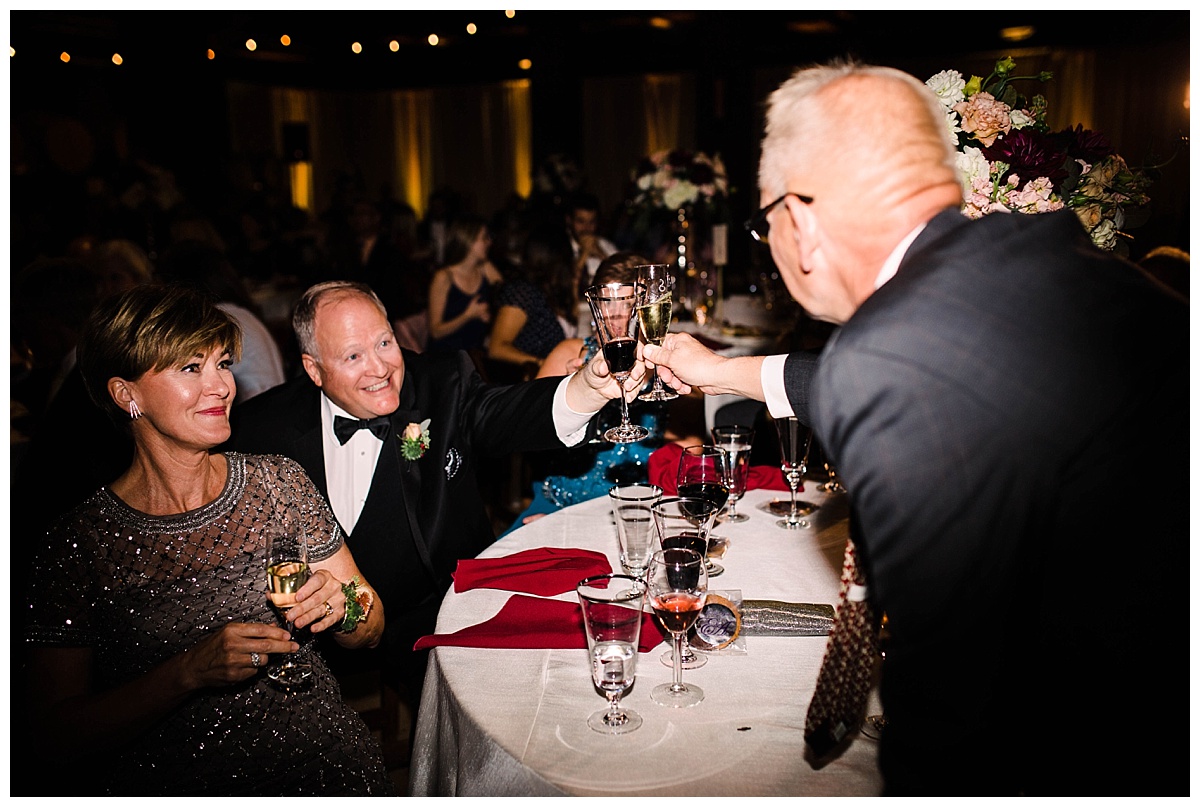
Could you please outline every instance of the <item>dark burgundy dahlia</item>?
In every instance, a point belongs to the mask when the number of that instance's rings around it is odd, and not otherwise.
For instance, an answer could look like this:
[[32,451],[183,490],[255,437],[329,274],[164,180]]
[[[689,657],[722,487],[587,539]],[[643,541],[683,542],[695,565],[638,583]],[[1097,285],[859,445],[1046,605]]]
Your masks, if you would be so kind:
[[1002,138],[997,139],[992,145],[981,149],[984,156],[991,162],[1001,161],[1010,165],[1010,172],[1017,174],[1023,182],[1046,176],[1057,189],[1069,173],[1063,166],[1068,156],[1052,139],[1030,128],[1011,131]]

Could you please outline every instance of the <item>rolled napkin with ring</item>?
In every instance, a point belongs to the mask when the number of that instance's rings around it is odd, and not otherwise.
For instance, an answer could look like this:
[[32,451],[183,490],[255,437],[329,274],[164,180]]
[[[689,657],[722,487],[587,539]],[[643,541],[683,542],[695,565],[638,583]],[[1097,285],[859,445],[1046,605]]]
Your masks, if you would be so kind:
[[832,626],[835,610],[833,605],[814,603],[792,603],[775,600],[742,600],[738,603],[717,595],[710,594],[700,615],[689,634],[689,643],[703,650],[718,650],[731,644],[740,636],[827,636]]

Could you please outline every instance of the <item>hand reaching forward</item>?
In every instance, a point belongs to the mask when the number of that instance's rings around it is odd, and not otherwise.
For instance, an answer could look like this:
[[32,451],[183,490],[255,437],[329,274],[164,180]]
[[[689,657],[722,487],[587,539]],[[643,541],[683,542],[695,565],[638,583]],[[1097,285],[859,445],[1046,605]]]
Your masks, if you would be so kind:
[[644,358],[647,364],[656,368],[663,382],[682,394],[688,394],[693,387],[708,395],[723,394],[735,394],[763,401],[761,370],[763,356],[748,356],[733,358],[723,357],[710,350],[689,334],[674,331],[667,335],[661,346],[645,345]]

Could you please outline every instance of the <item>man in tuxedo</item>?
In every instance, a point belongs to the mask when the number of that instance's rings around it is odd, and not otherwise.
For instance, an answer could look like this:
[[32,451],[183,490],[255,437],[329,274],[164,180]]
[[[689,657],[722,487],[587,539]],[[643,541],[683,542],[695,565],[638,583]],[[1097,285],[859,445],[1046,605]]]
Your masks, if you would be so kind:
[[[397,347],[386,309],[367,285],[345,280],[321,283],[307,290],[295,307],[293,321],[305,373],[234,408],[231,447],[244,452],[285,454],[299,462],[328,500],[359,565],[387,607],[388,622],[380,650],[384,670],[416,696],[424,676],[425,655],[411,652],[416,638],[434,631],[437,611],[459,559],[474,557],[495,538],[479,489],[479,478],[509,468],[498,459],[513,452],[555,448],[583,441],[593,415],[622,389],[601,361],[594,361],[571,376],[543,379],[508,387],[485,385],[465,352],[416,354]],[[426,447],[419,438],[423,426],[429,437]],[[640,362],[632,375],[644,376]]]
[[[820,354],[722,359],[681,333],[644,352],[674,387],[764,399],[772,415],[808,421],[850,491],[851,531],[874,607],[888,618],[881,692],[886,719],[879,759],[888,794],[1180,794],[1188,791],[1188,314],[1184,303],[1131,264],[1094,247],[1072,211],[966,219],[941,105],[919,80],[892,69],[839,65],[800,70],[770,98],[760,166],[762,208],[748,226],[768,247],[792,295],[811,315],[840,326]],[[1149,477],[1149,488],[1127,483]]]

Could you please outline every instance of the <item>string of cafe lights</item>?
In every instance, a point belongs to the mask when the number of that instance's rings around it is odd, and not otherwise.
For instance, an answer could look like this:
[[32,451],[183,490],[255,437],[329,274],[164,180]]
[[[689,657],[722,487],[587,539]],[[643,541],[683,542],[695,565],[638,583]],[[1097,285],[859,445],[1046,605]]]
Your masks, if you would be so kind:
[[[447,38],[431,31],[424,39],[428,46],[437,47],[446,43]],[[247,37],[242,44],[245,51],[253,53],[260,49],[256,38]],[[107,60],[117,67],[125,63],[125,57],[119,50],[113,52]],[[57,58],[62,63],[69,64],[74,58],[69,48],[60,50]],[[348,45],[351,52],[357,55],[362,54],[365,48],[361,40],[353,40]],[[403,46],[399,39],[391,38],[385,46],[393,53],[399,52]],[[479,27],[474,21],[465,23],[464,29],[467,36],[473,36],[479,32]],[[287,49],[293,45],[292,37],[286,33],[279,35],[279,44]],[[219,57],[216,48],[208,47],[205,53],[206,60],[213,61]],[[528,71],[533,67],[530,59],[523,58],[518,61],[518,68]],[[510,20],[515,19],[516,11],[510,9],[503,12],[506,18]],[[18,56],[15,45],[10,45],[10,59]],[[98,58],[93,54],[89,54],[92,60]]]

